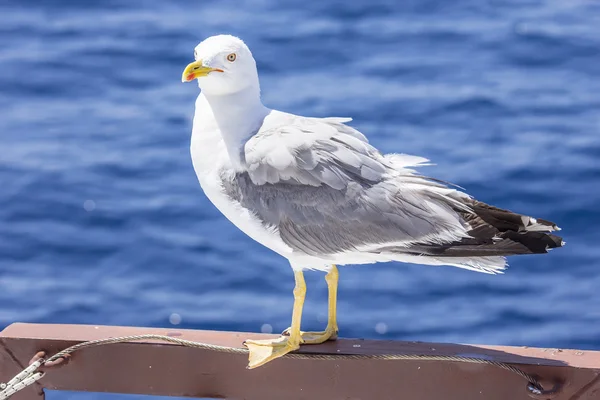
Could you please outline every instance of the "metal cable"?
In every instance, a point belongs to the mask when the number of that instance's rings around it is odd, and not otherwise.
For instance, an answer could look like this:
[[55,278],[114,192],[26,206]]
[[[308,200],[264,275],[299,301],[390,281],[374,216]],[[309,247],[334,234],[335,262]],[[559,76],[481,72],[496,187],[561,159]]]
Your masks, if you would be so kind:
[[[526,380],[532,385],[540,389],[542,388],[537,379],[533,376],[512,365],[501,362],[480,358],[460,356],[438,355],[385,354],[381,355],[311,354],[288,353],[284,357],[295,359],[330,360],[410,360],[437,361],[448,361],[463,362],[492,365],[512,372],[520,376]],[[141,340],[159,340],[189,347],[215,351],[220,352],[238,354],[247,354],[249,350],[242,348],[235,348],[191,341],[162,335],[148,334],[144,334],[113,338],[94,340],[74,345],[50,357],[46,362],[52,362],[64,357],[74,352],[85,348],[114,343],[120,343]]]
[[[0,384],[0,400],[5,400],[13,394],[43,377],[44,373],[36,371],[43,366],[48,367],[59,362],[59,360],[68,358],[74,352],[87,348],[117,343],[122,343],[143,340],[157,340],[193,348],[236,354],[247,354],[249,350],[242,348],[235,348],[191,341],[168,336],[152,334],[135,335],[89,341],[74,345],[53,355],[46,359],[41,359],[36,361],[7,384]],[[553,394],[558,390],[558,386],[549,391],[545,391],[537,379],[533,376],[512,365],[505,363],[481,358],[461,356],[439,355],[384,354],[380,355],[332,354],[310,354],[288,353],[284,357],[295,359],[326,360],[409,360],[434,361],[447,361],[462,362],[491,365],[498,367],[516,374],[528,381],[527,388],[531,395]]]

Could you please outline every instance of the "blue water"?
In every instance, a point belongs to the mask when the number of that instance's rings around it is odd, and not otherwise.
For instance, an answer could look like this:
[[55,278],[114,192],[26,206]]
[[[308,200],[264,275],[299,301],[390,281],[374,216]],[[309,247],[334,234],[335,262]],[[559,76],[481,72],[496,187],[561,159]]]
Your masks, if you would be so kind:
[[[0,2],[0,286],[0,329],[14,322],[105,324],[186,328],[277,332],[289,326],[293,281],[288,262],[249,239],[221,216],[201,192],[190,162],[189,144],[196,85],[180,83],[181,70],[192,60],[193,47],[206,36],[226,32],[243,37],[257,58],[265,103],[274,108],[309,116],[347,116],[382,151],[422,155],[437,163],[425,173],[457,183],[482,201],[558,222],[568,246],[547,255],[511,258],[506,275],[490,276],[448,267],[427,267],[392,263],[341,269],[339,316],[341,336],[392,339],[600,349],[600,130],[600,4],[588,0],[470,1],[249,1],[66,1],[7,0]],[[326,289],[321,273],[307,273],[309,288],[303,327],[316,330],[326,323]]]

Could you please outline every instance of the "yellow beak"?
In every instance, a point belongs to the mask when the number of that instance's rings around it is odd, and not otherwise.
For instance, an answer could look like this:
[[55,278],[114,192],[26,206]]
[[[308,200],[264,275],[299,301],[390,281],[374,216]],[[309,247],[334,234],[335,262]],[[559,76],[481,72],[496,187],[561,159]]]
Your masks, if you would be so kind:
[[206,76],[210,73],[215,71],[219,72],[223,72],[223,70],[216,68],[207,67],[202,64],[202,60],[198,60],[187,65],[183,72],[182,77],[182,82],[188,82],[193,80],[197,78]]

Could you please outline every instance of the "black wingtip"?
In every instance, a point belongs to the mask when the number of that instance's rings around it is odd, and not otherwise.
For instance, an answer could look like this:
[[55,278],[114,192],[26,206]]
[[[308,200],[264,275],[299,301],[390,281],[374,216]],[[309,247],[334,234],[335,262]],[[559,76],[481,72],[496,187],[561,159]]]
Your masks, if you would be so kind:
[[510,240],[520,243],[533,253],[546,253],[550,249],[561,247],[565,244],[561,237],[543,232],[523,232],[507,231],[498,236]]

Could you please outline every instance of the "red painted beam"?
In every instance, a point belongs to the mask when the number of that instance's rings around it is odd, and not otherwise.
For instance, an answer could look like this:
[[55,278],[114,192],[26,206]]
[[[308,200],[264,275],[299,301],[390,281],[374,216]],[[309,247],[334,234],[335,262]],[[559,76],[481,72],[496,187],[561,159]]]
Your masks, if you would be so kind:
[[[39,400],[43,389],[146,394],[154,395],[268,400],[323,399],[333,400],[418,399],[461,399],[509,400],[529,399],[525,380],[518,375],[494,366],[451,361],[314,360],[279,359],[254,370],[246,370],[247,357],[243,354],[229,354],[153,341],[119,343],[77,351],[66,365],[48,370],[45,377],[35,385],[15,395],[14,400]],[[543,378],[542,383],[548,386],[555,381],[565,382],[561,392],[553,398],[559,400],[600,398],[600,352],[589,351],[408,342],[341,339],[324,345],[302,347],[301,353],[342,354],[389,354],[458,355],[483,358],[513,364],[526,372]],[[6,382],[27,365],[36,351],[45,350],[50,355],[77,343],[104,338],[144,334],[166,335],[199,342],[241,348],[244,339],[273,337],[261,334],[150,328],[69,325],[13,324],[0,333],[0,382]]]

